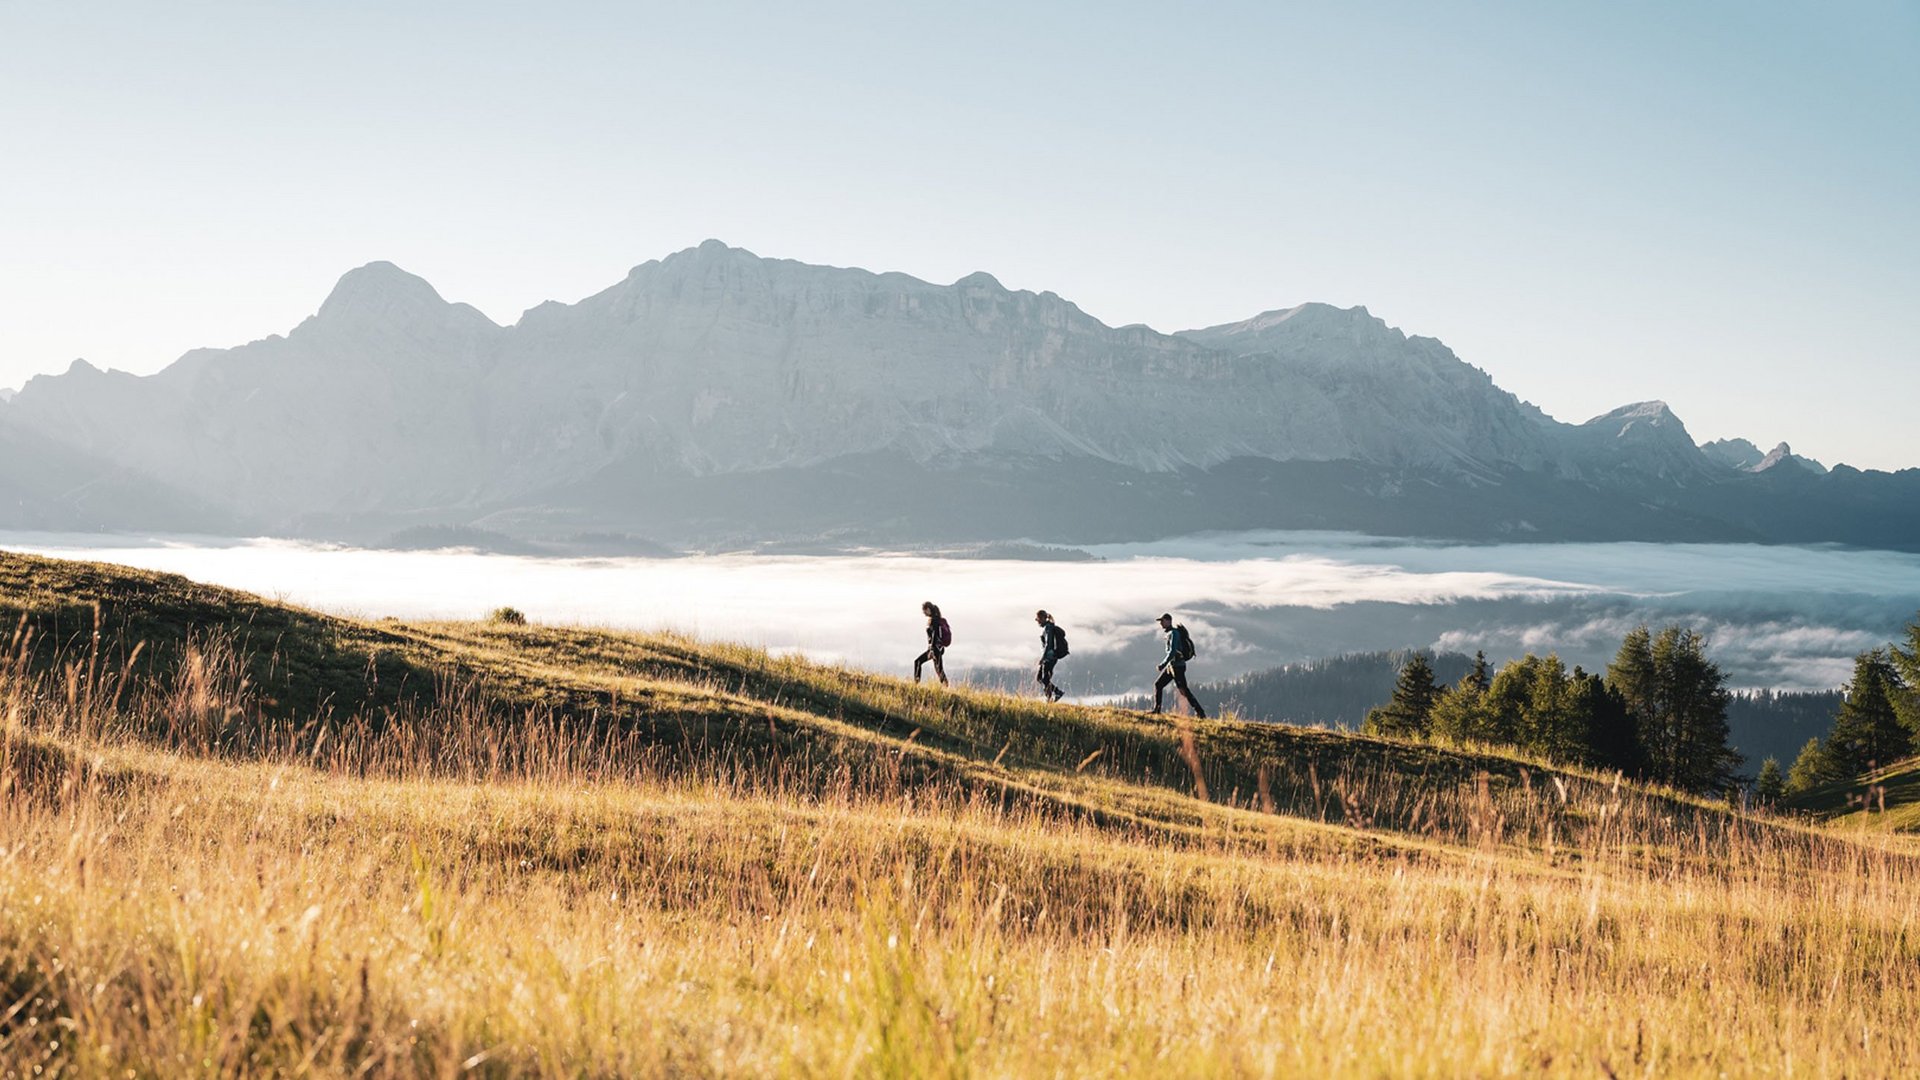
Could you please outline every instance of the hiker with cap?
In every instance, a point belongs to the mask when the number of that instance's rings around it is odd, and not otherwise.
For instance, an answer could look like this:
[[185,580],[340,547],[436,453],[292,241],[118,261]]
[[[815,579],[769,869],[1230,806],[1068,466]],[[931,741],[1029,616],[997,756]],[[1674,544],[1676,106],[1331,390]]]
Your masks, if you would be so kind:
[[1206,714],[1190,689],[1186,677],[1186,664],[1195,654],[1193,640],[1186,627],[1175,623],[1170,613],[1164,613],[1156,620],[1166,636],[1164,657],[1159,665],[1160,674],[1155,683],[1154,715],[1163,712],[1162,700],[1165,689],[1171,682],[1185,700],[1195,716],[1205,718]]

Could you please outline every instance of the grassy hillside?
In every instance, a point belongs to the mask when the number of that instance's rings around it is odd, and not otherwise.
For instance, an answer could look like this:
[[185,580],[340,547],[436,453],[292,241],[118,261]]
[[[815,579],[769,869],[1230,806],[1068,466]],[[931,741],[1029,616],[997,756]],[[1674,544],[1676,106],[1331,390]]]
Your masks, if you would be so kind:
[[1512,758],[1279,726],[1161,719],[936,688],[681,638],[549,627],[341,620],[164,575],[0,554],[0,625],[13,643],[0,672],[0,1061],[72,1074],[554,1074],[1108,1075],[1899,1074],[1920,1063],[1919,869],[1901,846],[1831,834]]
[[1907,759],[1852,779],[1830,783],[1791,797],[1787,801],[1787,809],[1827,823],[1837,830],[1867,830],[1900,833],[1920,833],[1920,757]]

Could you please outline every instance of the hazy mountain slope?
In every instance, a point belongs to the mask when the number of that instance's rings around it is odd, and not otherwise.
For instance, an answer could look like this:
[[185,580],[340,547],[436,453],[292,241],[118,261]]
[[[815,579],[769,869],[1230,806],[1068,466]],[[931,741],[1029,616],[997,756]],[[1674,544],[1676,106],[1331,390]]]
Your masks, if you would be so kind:
[[1363,312],[1317,307],[1257,349],[1135,327],[1110,328],[1054,294],[1010,291],[983,273],[940,287],[910,277],[769,260],[713,242],[635,269],[623,283],[577,304],[537,307],[510,331],[485,395],[513,453],[504,467],[533,479],[551,479],[615,461],[698,475],[806,466],[849,455],[883,452],[923,463],[969,454],[1090,458],[1144,471],[1211,466],[1240,456],[1286,460],[1352,460],[1443,467],[1507,461],[1530,468],[1551,461],[1552,449],[1510,398],[1435,342],[1409,339]]
[[[1236,527],[1325,527],[1424,535],[1690,539],[1781,538],[1773,503],[1792,483],[1744,484],[1754,475],[1705,455],[1663,403],[1630,405],[1580,425],[1561,424],[1506,392],[1432,338],[1408,337],[1365,311],[1308,304],[1179,335],[1103,324],[1054,294],[1008,290],[984,273],[942,287],[910,277],[768,259],[714,241],[635,268],[621,283],[574,304],[543,303],[506,328],[387,263],[347,273],[316,314],[289,333],[229,349],[196,351],[148,378],[75,364],[65,375],[36,377],[5,407],[17,430],[69,455],[147,476],[178,518],[197,500],[275,531],[367,539],[412,525],[479,526],[523,535],[598,526],[689,538],[844,533],[926,539],[1034,535],[1070,540]],[[1833,541],[1901,531],[1920,508],[1883,518],[1888,482],[1874,477],[1822,486]]]
[[1763,452],[1751,441],[1740,438],[1710,441],[1699,447],[1710,460],[1734,469],[1750,472],[1762,472],[1784,463],[1791,463],[1820,474],[1828,473],[1828,468],[1819,461],[1793,453],[1789,445],[1784,442],[1777,444],[1772,451]]
[[478,465],[482,447],[477,389],[500,330],[474,308],[445,302],[426,282],[386,263],[373,263],[346,274],[318,312],[288,334],[225,350],[196,350],[157,374],[145,378],[97,370],[78,362],[63,376],[31,379],[9,407],[23,423],[96,456],[164,478],[198,495],[281,523],[316,510],[408,509],[469,500],[488,480]]
[[1569,460],[1549,417],[1494,385],[1490,375],[1461,361],[1437,339],[1405,335],[1362,308],[1340,309],[1322,304],[1306,304],[1231,324],[1183,332],[1181,337],[1231,352],[1276,374],[1278,407],[1298,425],[1319,431],[1333,453],[1253,456],[1348,459],[1407,466],[1536,469],[1565,467]]
[[1210,466],[1239,457],[1452,468],[1547,467],[1563,462],[1548,422],[1431,339],[1409,338],[1363,311],[1314,306],[1184,336],[1105,326],[1054,294],[1007,290],[983,273],[940,287],[909,277],[770,260],[714,242],[636,268],[622,283],[574,305],[544,304],[504,330],[387,263],[349,272],[316,315],[289,334],[226,350],[199,350],[149,379],[85,368],[30,381],[16,404],[24,421],[90,452],[155,472],[215,497],[281,514],[413,508],[511,497],[622,463],[658,472],[700,475],[804,466],[859,453],[895,454],[919,463],[972,454],[1090,458],[1144,471]]
[[45,437],[15,421],[10,406],[0,404],[0,527],[31,530],[114,530],[140,528],[179,531],[242,531],[245,519],[207,503],[131,467],[106,461]]

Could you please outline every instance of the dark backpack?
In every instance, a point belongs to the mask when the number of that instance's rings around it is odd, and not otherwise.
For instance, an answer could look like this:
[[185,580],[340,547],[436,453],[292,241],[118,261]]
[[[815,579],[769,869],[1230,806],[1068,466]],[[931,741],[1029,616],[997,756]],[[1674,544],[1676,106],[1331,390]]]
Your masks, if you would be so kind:
[[936,642],[939,648],[944,649],[950,647],[952,640],[952,633],[950,623],[942,616],[939,620],[936,632]]
[[1066,632],[1056,624],[1051,624],[1048,629],[1052,639],[1053,654],[1056,659],[1066,657],[1070,652]]
[[1196,654],[1196,650],[1192,636],[1188,630],[1182,625],[1176,625],[1175,629],[1176,637],[1174,656],[1180,661],[1184,663],[1192,660]]

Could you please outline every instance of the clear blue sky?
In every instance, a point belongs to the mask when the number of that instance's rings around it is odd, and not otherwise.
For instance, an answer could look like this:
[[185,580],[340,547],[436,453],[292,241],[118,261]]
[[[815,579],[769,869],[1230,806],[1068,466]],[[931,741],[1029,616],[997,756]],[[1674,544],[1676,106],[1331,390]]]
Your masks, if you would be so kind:
[[1920,3],[1079,4],[57,3],[0,1],[0,387],[83,356],[99,365],[151,372],[192,346],[233,344],[288,329],[315,309],[341,271],[389,258],[504,322],[543,299],[573,300],[613,283],[632,265],[713,236],[770,255],[952,279],[985,268],[1010,286],[1055,290],[1106,321],[1181,330],[1309,300],[1364,305],[1406,331],[1439,337],[1506,387],[1571,421],[1635,399],[1665,398],[1700,439],[1736,434],[1867,467],[1920,466]]

